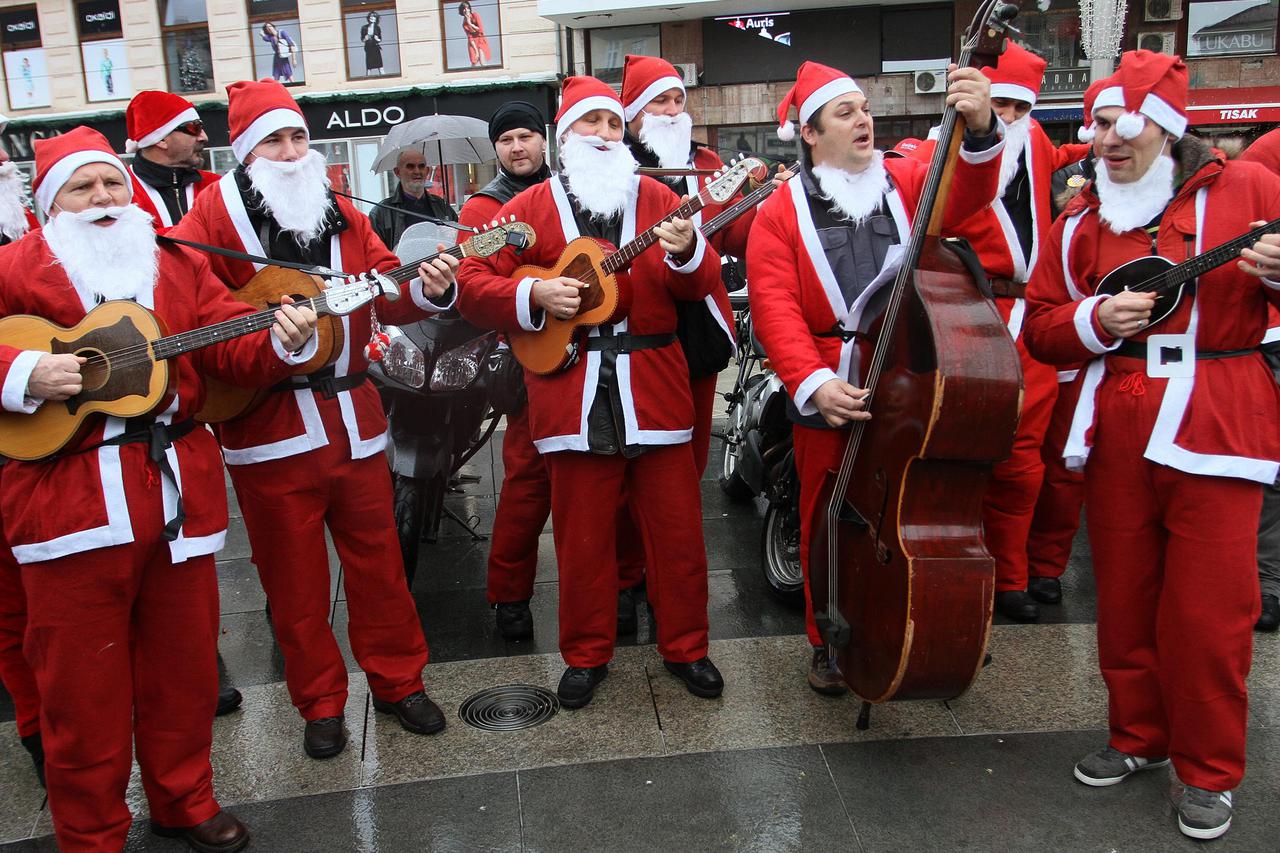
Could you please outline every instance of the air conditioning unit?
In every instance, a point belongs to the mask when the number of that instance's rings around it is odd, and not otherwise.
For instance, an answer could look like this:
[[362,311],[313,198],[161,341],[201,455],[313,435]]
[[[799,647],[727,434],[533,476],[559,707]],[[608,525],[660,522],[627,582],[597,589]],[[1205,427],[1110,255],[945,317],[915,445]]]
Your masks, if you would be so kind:
[[1138,49],[1145,49],[1150,51],[1172,55],[1176,54],[1176,31],[1160,31],[1156,32],[1144,32],[1137,35],[1136,45]]
[[1144,0],[1144,21],[1149,22],[1176,21],[1182,19],[1182,0]]
[[673,63],[674,67],[680,76],[685,87],[694,87],[698,85],[698,70],[696,64],[692,63]]
[[945,92],[947,86],[945,69],[936,69],[934,70],[918,70],[913,72],[914,90],[916,94],[939,94]]

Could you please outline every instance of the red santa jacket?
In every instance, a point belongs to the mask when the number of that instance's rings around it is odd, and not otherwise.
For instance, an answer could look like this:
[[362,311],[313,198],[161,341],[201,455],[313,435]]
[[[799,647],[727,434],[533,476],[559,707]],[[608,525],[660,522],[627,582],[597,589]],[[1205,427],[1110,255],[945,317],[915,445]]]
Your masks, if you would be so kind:
[[[828,262],[811,215],[803,183],[797,177],[761,204],[751,231],[747,257],[753,328],[801,414],[810,415],[818,413],[810,398],[819,386],[836,377],[856,382],[860,374],[856,341],[843,342],[837,337],[813,337],[817,333],[829,332],[838,324],[849,330],[858,330],[866,304],[882,285],[864,290],[852,305],[848,305]],[[989,204],[996,191],[1001,144],[982,152],[972,153],[962,149],[944,223],[948,231]],[[884,197],[902,245],[910,239],[911,220],[928,167],[915,159],[887,158],[884,163],[892,185]],[[891,252],[886,258],[886,268],[897,262],[901,253]]]
[[[135,541],[130,510],[125,498],[122,470],[149,465],[146,445],[135,443],[74,452],[123,433],[126,422],[115,417],[94,417],[89,430],[54,462],[7,462],[0,470],[0,518],[16,559],[25,564]],[[185,521],[176,540],[168,544],[174,563],[222,549],[228,519],[223,476],[215,439],[207,430],[197,428],[176,442],[166,453],[181,492]],[[169,424],[189,419],[204,404],[203,374],[238,384],[259,386],[281,381],[290,369],[272,347],[270,333],[255,333],[169,360],[175,397],[158,419]],[[33,314],[69,327],[82,320],[93,304],[84,300],[57,263],[38,231],[0,252],[0,315]],[[162,246],[159,251],[159,271],[155,289],[138,300],[164,320],[170,334],[205,326],[249,313],[253,310],[232,299],[202,256],[178,247]],[[34,411],[35,405],[25,394],[31,371],[41,353],[0,346],[0,400],[7,411]],[[178,492],[167,478],[161,478],[163,505],[168,518],[176,511]]]
[[[555,177],[522,192],[501,208],[499,214],[532,224],[538,236],[535,246],[518,256],[508,248],[487,259],[469,258],[461,266],[458,308],[473,324],[502,331],[540,329],[542,318],[530,302],[532,279],[515,280],[509,276],[520,265],[553,266],[568,243],[580,235],[562,182]],[[694,415],[686,361],[678,344],[618,355],[616,374],[624,416],[624,440],[627,444],[658,445],[683,443],[691,438]],[[638,257],[627,271],[618,273],[621,286],[631,289],[632,303],[628,316],[612,328],[616,334],[649,335],[675,332],[676,320],[674,300],[704,299],[719,282],[719,258],[699,232],[694,256],[682,266],[673,268],[656,245]],[[600,352],[585,352],[571,367],[557,374],[541,376],[526,372],[531,432],[539,451],[588,450],[588,415],[596,392]],[[638,197],[624,209],[621,238],[625,245],[638,231],[660,220],[679,203],[667,186],[644,176],[638,180]]]
[[[217,431],[227,465],[248,464],[295,455],[328,445],[329,438],[310,389],[274,392],[250,415],[219,425]],[[201,194],[173,232],[175,237],[266,256],[258,235],[254,232],[234,176],[218,182],[216,191]],[[372,270],[384,271],[400,265],[396,257],[381,243],[367,218],[340,196],[335,200],[348,228],[331,239],[330,268],[357,274]],[[354,460],[383,452],[386,442],[386,421],[377,390],[368,382],[337,394]],[[342,317],[343,349],[333,366],[336,378],[361,373],[368,368],[363,349],[371,334],[370,310],[366,307]],[[391,324],[409,323],[452,305],[432,303],[423,292],[421,280],[415,277],[396,303],[379,297],[375,304],[380,321]],[[236,290],[246,284],[261,266],[215,255],[209,259],[214,273],[228,286]]]
[[1257,162],[1266,167],[1274,173],[1280,174],[1280,128],[1272,130],[1255,140],[1240,156],[1239,160]]
[[[1097,396],[1106,375],[1104,360],[1122,342],[1108,337],[1096,320],[1097,305],[1106,296],[1094,295],[1094,287],[1110,269],[1150,251],[1150,242],[1141,228],[1116,236],[1098,219],[1098,198],[1089,186],[1068,205],[1045,246],[1045,261],[1037,266],[1029,287],[1026,343],[1034,357],[1055,365],[1089,362],[1076,380],[1079,396],[1064,456],[1070,468],[1083,468],[1093,439]],[[1161,398],[1160,410],[1144,454],[1147,459],[1189,473],[1275,482],[1280,458],[1280,391],[1260,355],[1194,361],[1194,376],[1145,379],[1145,393]],[[1280,180],[1258,164],[1208,160],[1184,182],[1162,216],[1158,236],[1158,253],[1178,263],[1188,257],[1188,237],[1195,255],[1247,232],[1250,221],[1270,219],[1280,207]],[[1163,346],[1215,351],[1254,349],[1264,337],[1268,321],[1268,302],[1280,306],[1280,283],[1256,279],[1239,271],[1232,262],[1199,277],[1195,293],[1186,297],[1177,311],[1157,327],[1140,333],[1133,340],[1156,340]]]
[[[159,233],[164,233],[174,226],[171,215],[158,190],[139,178],[130,167],[130,176],[135,190],[133,202],[152,216],[156,228]],[[200,170],[200,181],[185,186],[187,211],[191,210],[198,195],[218,182],[220,176],[214,173]]]

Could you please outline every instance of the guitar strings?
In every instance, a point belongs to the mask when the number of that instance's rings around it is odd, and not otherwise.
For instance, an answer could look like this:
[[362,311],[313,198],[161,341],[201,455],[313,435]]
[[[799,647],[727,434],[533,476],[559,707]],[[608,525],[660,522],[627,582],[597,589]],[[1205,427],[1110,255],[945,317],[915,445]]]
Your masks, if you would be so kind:
[[[1240,250],[1255,242],[1262,236],[1280,230],[1280,218],[1243,235],[1141,282],[1137,285],[1127,289],[1131,292],[1155,292],[1181,284],[1201,273],[1184,277],[1182,273],[1175,274],[1179,267],[1187,269],[1209,263],[1201,272],[1207,272],[1238,256]],[[1222,261],[1213,261],[1219,257],[1223,257]]]

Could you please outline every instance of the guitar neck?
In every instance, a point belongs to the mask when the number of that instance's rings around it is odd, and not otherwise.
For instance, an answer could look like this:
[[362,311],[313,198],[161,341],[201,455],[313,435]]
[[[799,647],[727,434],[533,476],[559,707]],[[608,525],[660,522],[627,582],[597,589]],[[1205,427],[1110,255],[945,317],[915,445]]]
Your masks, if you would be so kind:
[[[709,239],[720,230],[726,227],[750,210],[756,207],[777,189],[777,185],[771,179],[713,218],[702,226],[702,232],[705,238]],[[788,169],[792,176],[796,175],[801,167],[801,163],[795,162]]]
[[686,201],[653,226],[649,227],[646,231],[605,258],[601,266],[606,273],[614,273],[624,268],[648,248],[658,242],[658,238],[654,231],[655,226],[676,219],[688,219],[705,207],[709,200],[708,190],[704,189]]
[[469,256],[468,247],[469,240],[467,241],[413,262],[389,270],[380,274],[395,281],[399,284],[404,284],[416,277],[418,268],[421,264],[430,262],[444,255],[449,255],[460,260]]
[[1263,236],[1280,231],[1280,219],[1275,219],[1253,230],[1168,269],[1164,272],[1145,281],[1130,289],[1148,292],[1160,292],[1173,289],[1201,275],[1238,258],[1242,249],[1250,247]]
[[[156,339],[152,343],[152,351],[157,360],[167,360],[218,343],[270,328],[275,321],[275,309],[267,309],[204,327]],[[334,313],[328,305],[323,294],[296,302],[294,306],[312,308],[318,317]]]

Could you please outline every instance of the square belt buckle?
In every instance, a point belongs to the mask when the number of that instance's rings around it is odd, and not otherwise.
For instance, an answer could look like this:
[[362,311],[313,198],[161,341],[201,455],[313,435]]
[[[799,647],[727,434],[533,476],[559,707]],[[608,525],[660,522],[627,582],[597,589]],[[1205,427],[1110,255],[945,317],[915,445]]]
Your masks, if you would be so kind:
[[1189,378],[1194,376],[1195,370],[1196,354],[1194,336],[1188,333],[1170,334],[1152,335],[1147,338],[1147,376],[1154,378]]

